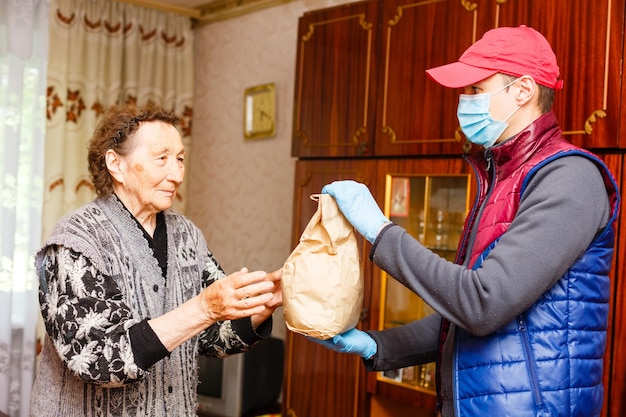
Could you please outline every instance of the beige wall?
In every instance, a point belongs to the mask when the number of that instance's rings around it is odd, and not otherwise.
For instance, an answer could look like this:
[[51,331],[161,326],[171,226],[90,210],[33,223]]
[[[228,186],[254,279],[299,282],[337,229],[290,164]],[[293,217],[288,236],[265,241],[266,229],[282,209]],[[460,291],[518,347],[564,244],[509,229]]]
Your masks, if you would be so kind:
[[[189,150],[188,189],[187,215],[204,231],[209,247],[228,274],[240,268],[272,270],[280,268],[292,250],[291,243],[293,184],[295,159],[290,156],[293,100],[298,18],[306,11],[319,9],[347,2],[344,0],[301,0],[199,27],[195,32],[195,97],[193,121],[193,142]],[[277,106],[277,136],[267,139],[245,140],[243,136],[243,91],[247,87],[271,82],[275,83]],[[285,333],[280,324],[281,317],[279,312],[275,335],[281,336]]]

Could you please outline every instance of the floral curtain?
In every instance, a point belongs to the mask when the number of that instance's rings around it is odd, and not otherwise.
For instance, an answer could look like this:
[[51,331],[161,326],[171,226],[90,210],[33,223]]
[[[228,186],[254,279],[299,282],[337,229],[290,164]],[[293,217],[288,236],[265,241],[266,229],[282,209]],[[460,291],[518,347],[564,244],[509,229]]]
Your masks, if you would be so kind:
[[[190,145],[193,91],[193,34],[190,18],[124,3],[108,0],[50,0],[50,45],[47,87],[47,120],[44,194],[43,237],[47,237],[61,216],[93,199],[95,195],[87,170],[87,144],[101,114],[111,105],[124,102],[144,103],[151,101],[175,112],[182,120],[180,130],[186,148]],[[185,205],[185,186],[183,182],[173,208],[184,213]]]
[[34,377],[36,346],[35,341],[38,316],[37,303],[37,285],[31,256],[41,243],[41,222],[43,155],[45,128],[45,91],[48,38],[48,0],[0,0],[0,411],[12,417],[28,417],[30,396]]

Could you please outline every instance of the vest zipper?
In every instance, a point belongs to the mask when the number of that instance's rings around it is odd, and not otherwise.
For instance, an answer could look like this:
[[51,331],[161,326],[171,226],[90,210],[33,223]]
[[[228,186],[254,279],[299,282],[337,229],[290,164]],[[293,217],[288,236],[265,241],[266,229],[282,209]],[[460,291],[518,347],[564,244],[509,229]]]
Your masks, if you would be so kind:
[[491,167],[492,157],[492,153],[491,150],[487,149],[484,154],[485,155],[486,163],[486,170],[489,174]]
[[[482,216],[483,209],[492,191],[496,181],[495,166],[493,166],[493,174],[492,171],[492,153],[490,149],[485,149],[484,155],[486,162],[486,166],[487,180],[489,183],[486,193],[479,207],[472,207],[472,216],[476,210],[475,218],[471,227],[467,232],[468,236],[474,235],[474,240],[468,243],[465,252],[467,254],[471,257],[475,240],[475,233],[473,233],[475,228],[479,223]],[[473,269],[474,265],[467,264],[467,267]],[[476,176],[480,181],[480,177],[477,172]],[[479,196],[477,195],[475,200],[479,201]],[[479,184],[479,191],[480,189],[480,183]]]
[[536,369],[536,363],[532,351],[526,324],[524,317],[521,315],[517,318],[518,324],[518,330],[520,331],[527,367],[529,374],[530,383],[537,410],[537,417],[547,416],[549,415],[544,408],[544,405],[541,398],[541,394],[537,378]]

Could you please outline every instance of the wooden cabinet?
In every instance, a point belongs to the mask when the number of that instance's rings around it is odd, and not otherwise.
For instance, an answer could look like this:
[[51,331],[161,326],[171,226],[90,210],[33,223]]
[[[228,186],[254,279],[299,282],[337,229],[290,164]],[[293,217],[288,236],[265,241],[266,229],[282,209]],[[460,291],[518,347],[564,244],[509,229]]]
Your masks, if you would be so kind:
[[586,0],[571,1],[547,0],[483,0],[422,2],[401,0],[385,0],[382,14],[379,92],[375,146],[377,155],[440,154],[459,153],[458,143],[463,136],[457,131],[456,109],[459,91],[439,86],[427,77],[424,70],[457,60],[464,50],[488,30],[496,27],[526,25],[536,29],[545,35],[553,47],[565,82],[565,89],[557,91],[554,110],[564,132],[573,143],[588,148],[613,148],[626,146],[615,132],[619,131],[620,99],[624,18],[624,3],[610,0],[600,0],[591,4]]
[[298,45],[296,65],[292,155],[302,157],[327,156],[363,156],[372,154],[372,142],[374,134],[375,108],[372,104],[376,102],[378,0],[345,5],[306,14],[300,18],[298,32]]
[[442,87],[427,77],[426,69],[458,60],[463,51],[490,29],[501,26],[528,25],[543,33],[553,46],[565,84],[564,90],[557,90],[554,110],[565,134],[574,144],[593,149],[626,147],[626,135],[617,133],[626,130],[620,123],[622,90],[624,2],[601,0],[591,3],[587,0],[436,0],[430,1],[374,0],[345,5],[304,15],[300,21],[294,109],[293,155],[301,157],[322,156],[346,156],[457,155],[468,149],[468,144],[459,129],[456,114],[459,90]]
[[[339,354],[308,340],[303,336],[288,331],[283,400],[285,415],[291,417],[360,417],[367,416],[365,396],[366,373],[360,359],[353,355]],[[353,179],[376,189],[375,176],[375,162],[371,160],[336,159],[334,160],[301,160],[296,163],[294,207],[293,247],[296,246],[303,231],[317,209],[317,203],[310,199],[310,195],[320,193],[323,186],[335,180]],[[367,252],[371,247],[359,236],[357,240],[361,250],[361,262],[364,273],[365,288],[361,320],[358,327],[362,329],[370,328],[369,320],[371,316],[367,308],[371,305],[371,268]]]
[[[356,356],[335,353],[294,333],[287,332],[287,358],[283,404],[287,417],[313,417],[321,415],[328,417],[364,417],[370,415],[370,397],[375,399],[375,410],[385,410],[387,405],[394,404],[393,409],[413,409],[421,415],[430,416],[435,412],[435,400],[434,391],[387,378],[379,373],[366,373],[360,359]],[[310,195],[319,193],[324,185],[336,180],[351,179],[367,184],[391,218],[401,223],[406,210],[406,222],[420,215],[407,216],[410,210],[417,210],[415,204],[406,204],[399,208],[391,205],[394,195],[391,190],[396,184],[393,179],[412,179],[423,192],[428,188],[430,205],[439,198],[449,199],[454,190],[446,194],[446,184],[455,178],[460,180],[464,189],[461,201],[454,206],[448,204],[447,215],[456,214],[462,215],[473,192],[474,182],[469,180],[471,168],[460,158],[438,159],[351,159],[340,158],[336,159],[310,159],[297,161],[294,189],[294,222],[292,243],[295,248],[301,234],[316,210],[318,205],[310,199]],[[362,319],[358,327],[362,329],[376,329],[383,328],[385,300],[381,298],[383,281],[382,271],[374,267],[368,258],[370,245],[359,236],[362,268],[364,272],[365,288]],[[413,201],[420,205],[426,204],[424,199],[419,200],[415,187],[411,189],[409,184],[408,192],[414,192]],[[432,236],[423,238],[435,247],[437,240],[433,226]],[[439,246],[442,251],[454,247],[456,243],[452,242],[445,247]],[[441,207],[436,206],[432,216]],[[432,235],[428,229],[425,235]]]
[[429,68],[456,61],[465,49],[472,44],[475,34],[475,16],[474,7],[462,1],[454,0],[424,1],[386,0],[383,4],[380,35],[381,41],[376,128],[375,145],[376,155],[459,155],[464,151],[465,140],[458,128],[456,113],[459,91],[443,87],[431,80],[424,71]]

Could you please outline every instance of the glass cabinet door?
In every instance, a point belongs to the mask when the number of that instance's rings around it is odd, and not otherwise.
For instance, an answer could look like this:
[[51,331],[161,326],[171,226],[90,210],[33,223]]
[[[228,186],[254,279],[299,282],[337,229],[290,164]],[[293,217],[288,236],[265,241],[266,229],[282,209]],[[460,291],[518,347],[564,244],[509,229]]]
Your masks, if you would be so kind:
[[[385,213],[391,221],[402,227],[422,244],[442,257],[453,262],[469,204],[470,176],[466,174],[462,175],[394,175],[386,175]],[[383,272],[381,286],[381,329],[393,328],[422,318],[434,312],[420,297]],[[435,390],[435,363],[430,363],[391,371],[379,372],[378,380],[393,383],[434,394]]]

